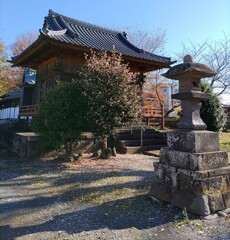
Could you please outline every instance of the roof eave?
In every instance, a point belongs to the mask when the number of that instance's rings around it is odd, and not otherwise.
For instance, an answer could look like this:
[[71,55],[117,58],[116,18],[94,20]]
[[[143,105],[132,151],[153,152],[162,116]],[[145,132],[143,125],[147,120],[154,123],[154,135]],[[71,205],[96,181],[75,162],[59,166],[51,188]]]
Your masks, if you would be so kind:
[[44,45],[43,41],[45,36],[41,33],[38,38],[38,39],[22,52],[18,55],[14,57],[13,56],[11,60],[9,60],[7,61],[13,64],[12,67],[21,66],[21,64],[24,60],[28,58],[28,57],[32,52],[36,52],[42,45]]
[[[112,52],[112,49],[111,51],[94,48],[85,47],[85,46],[78,45],[71,43],[62,42],[58,40],[54,39],[51,37],[45,36],[47,41],[51,42],[49,43],[55,43],[53,44],[57,45],[61,47],[65,47],[77,50],[80,50],[84,52],[90,52],[90,50],[97,51],[95,52],[103,51]],[[168,59],[168,62],[160,62],[147,59],[144,57],[135,57],[130,55],[122,54],[123,57],[124,55],[126,59],[132,60],[138,62],[142,61],[143,62],[147,64],[154,65],[156,64],[162,66],[162,68],[169,68],[171,64],[175,63],[173,62],[172,62],[170,58],[166,58]]]
[[[62,42],[44,34],[42,31],[39,37],[36,41],[20,54],[11,60],[10,62],[13,63],[13,67],[17,66],[28,67],[33,67],[33,66],[32,62],[31,64],[25,63],[26,61],[33,52],[33,54],[35,53],[44,46],[48,44],[48,43],[53,44],[60,47],[63,47],[80,51],[88,53],[91,49],[98,52],[99,51],[104,51],[99,49],[93,48],[89,48],[84,46],[78,45],[71,43]],[[146,69],[147,67],[148,71],[160,69],[165,68],[169,68],[172,63],[170,58],[168,58],[168,62],[161,62],[150,60],[145,58],[130,56],[131,55],[122,54],[126,60],[134,62],[137,62],[146,64]],[[108,51],[106,52],[110,52],[112,51]]]

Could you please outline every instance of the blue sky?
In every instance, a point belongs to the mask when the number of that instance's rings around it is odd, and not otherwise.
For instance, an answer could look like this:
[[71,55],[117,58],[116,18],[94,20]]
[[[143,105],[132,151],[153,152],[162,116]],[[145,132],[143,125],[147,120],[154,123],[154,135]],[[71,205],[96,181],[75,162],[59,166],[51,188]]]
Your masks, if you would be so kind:
[[22,0],[18,1],[12,0],[0,0],[0,38],[7,44],[14,42],[17,35],[33,30],[38,31],[42,26],[44,18],[48,13],[49,8],[53,10],[67,16],[101,26],[112,28],[124,29],[131,26],[140,27],[147,31],[153,31],[159,28],[166,29],[168,41],[166,46],[166,50],[169,56],[174,52],[179,51],[182,42],[186,43],[190,40],[200,43],[207,39],[218,39],[223,37],[223,32],[230,35],[230,0],[194,0],[190,1],[182,0],[83,0]]
[[[135,27],[142,28],[146,31],[153,31],[159,28],[165,29],[167,33],[166,56],[174,58],[173,54],[180,51],[182,42],[186,44],[192,41],[195,43],[203,43],[206,39],[215,40],[223,38],[223,33],[230,35],[230,0],[194,0],[190,1],[182,0],[19,0],[0,0],[0,39],[4,41],[7,45],[13,43],[18,35],[30,31],[39,31],[43,24],[44,18],[48,13],[49,9],[70,17],[97,25],[114,29],[127,29],[127,27]],[[230,102],[229,94],[226,101]]]

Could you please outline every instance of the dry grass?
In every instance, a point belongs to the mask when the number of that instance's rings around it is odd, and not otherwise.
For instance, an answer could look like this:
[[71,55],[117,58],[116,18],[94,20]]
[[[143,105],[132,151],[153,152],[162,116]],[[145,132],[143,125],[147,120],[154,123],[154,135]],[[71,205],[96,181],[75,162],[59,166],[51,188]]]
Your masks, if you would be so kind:
[[87,202],[95,204],[105,204],[113,201],[135,197],[147,194],[149,190],[149,186],[153,170],[153,158],[148,156],[136,154],[137,155],[122,155],[118,154],[116,158],[112,157],[112,158],[108,160],[96,159],[91,158],[90,156],[84,155],[84,159],[81,161],[76,161],[63,164],[67,167],[66,172],[74,170],[81,172],[83,169],[86,173],[90,173],[89,175],[91,179],[90,180],[80,184],[77,187],[81,194],[75,194],[72,200],[79,200],[83,202]]
[[221,132],[219,135],[219,139],[220,149],[223,150],[227,151],[228,153],[228,158],[230,163],[230,132]]

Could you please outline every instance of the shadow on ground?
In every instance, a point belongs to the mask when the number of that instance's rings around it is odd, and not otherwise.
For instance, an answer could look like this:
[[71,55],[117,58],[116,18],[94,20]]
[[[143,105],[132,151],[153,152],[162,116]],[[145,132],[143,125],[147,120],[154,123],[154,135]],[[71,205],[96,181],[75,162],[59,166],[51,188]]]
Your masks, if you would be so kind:
[[[95,171],[91,170],[83,171],[78,171],[64,168],[60,159],[48,162],[37,160],[32,161],[15,159],[2,159],[0,162],[0,187],[6,191],[1,194],[0,203],[0,211],[1,215],[0,220],[1,225],[0,230],[0,239],[15,239],[20,236],[25,236],[29,234],[56,231],[63,231],[70,234],[96,230],[105,228],[118,230],[130,228],[145,229],[150,228],[173,221],[175,216],[182,212],[177,209],[168,209],[165,204],[160,205],[155,203],[152,203],[147,195],[148,188],[152,180],[152,177],[149,171],[144,171],[127,169]],[[17,222],[17,219],[27,219],[32,218],[32,220],[24,223]],[[36,215],[37,221],[33,220],[33,215]]]
[[[82,210],[77,210],[70,213],[66,213],[54,216],[51,220],[46,221],[42,223],[29,226],[22,226],[13,228],[9,225],[2,226],[0,229],[0,239],[14,239],[17,237],[29,234],[48,231],[64,231],[69,234],[77,233],[85,231],[89,231],[106,228],[120,230],[118,229],[135,228],[140,229],[140,230],[154,227],[172,221],[173,217],[179,211],[172,211],[170,215],[167,208],[159,209],[159,207],[151,203],[146,196],[137,197],[109,202],[105,205],[95,206],[89,207]],[[55,199],[45,199],[37,198],[30,202],[24,202],[24,206],[33,207],[39,207],[44,204],[48,204],[55,203]]]

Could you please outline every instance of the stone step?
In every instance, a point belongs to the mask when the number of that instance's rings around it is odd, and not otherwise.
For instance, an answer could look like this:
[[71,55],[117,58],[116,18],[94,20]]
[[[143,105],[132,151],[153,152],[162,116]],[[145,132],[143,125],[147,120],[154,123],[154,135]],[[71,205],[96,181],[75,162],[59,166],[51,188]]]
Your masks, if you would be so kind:
[[147,146],[139,146],[125,147],[124,149],[124,153],[132,154],[145,152],[148,151],[159,150],[163,147],[166,147],[166,145],[151,145]]
[[[141,138],[141,134],[139,133],[129,134],[131,133],[121,133],[123,134],[118,134],[118,140],[140,140]],[[144,140],[145,139],[166,139],[165,135],[161,133],[153,132],[155,133],[149,132],[144,132],[142,136]]]
[[131,129],[136,130],[142,129],[140,128],[142,127],[146,129],[151,129],[155,130],[151,127],[147,126],[147,124],[145,123],[140,123],[140,125],[133,125],[131,128],[131,126],[115,128],[115,131],[120,131],[121,130],[126,131]]
[[[164,139],[143,139],[143,143],[142,141],[143,146],[156,145],[166,145],[166,140]],[[121,142],[123,146],[127,146],[125,147],[132,146],[141,146],[141,140],[122,140]]]
[[141,152],[146,155],[151,156],[158,158],[159,158],[160,154],[160,150],[149,150]]
[[[119,146],[122,152],[127,153],[139,153],[145,151],[149,151],[158,150],[162,147],[166,147],[167,146],[166,137],[166,131],[158,131],[154,129],[150,128],[147,128],[146,130],[141,133],[140,129],[133,130],[132,133],[129,129],[129,131],[123,129],[119,131],[117,131],[118,142],[120,143]],[[141,137],[143,137],[142,145],[141,143]]]
[[[139,134],[141,133],[141,128],[137,128],[139,129],[131,129],[133,130],[129,129],[117,129],[115,132],[118,134]],[[142,130],[143,133],[158,133],[161,132],[154,129],[150,128],[146,128],[145,130]]]

